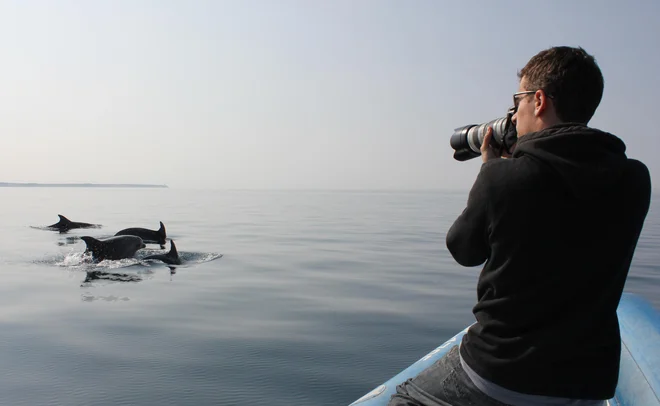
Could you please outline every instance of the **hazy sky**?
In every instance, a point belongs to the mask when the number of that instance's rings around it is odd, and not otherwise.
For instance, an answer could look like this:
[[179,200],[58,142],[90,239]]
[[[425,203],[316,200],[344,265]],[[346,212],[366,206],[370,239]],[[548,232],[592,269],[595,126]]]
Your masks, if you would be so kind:
[[660,1],[528,1],[246,0],[118,1],[0,0],[0,181],[31,182],[165,183],[174,188],[212,188],[407,189],[470,188],[481,161],[455,162],[448,141],[455,127],[503,117],[518,86],[516,73],[536,52],[554,45],[582,46],[596,58],[606,79],[603,100],[590,124],[620,136],[627,143],[628,154],[648,164],[656,189],[660,178],[660,138],[656,96],[660,93]]

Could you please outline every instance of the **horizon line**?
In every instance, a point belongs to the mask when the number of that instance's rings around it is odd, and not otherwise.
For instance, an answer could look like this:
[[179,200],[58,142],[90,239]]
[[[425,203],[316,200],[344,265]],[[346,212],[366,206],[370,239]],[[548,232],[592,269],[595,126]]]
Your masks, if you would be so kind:
[[170,188],[165,184],[149,184],[119,183],[100,183],[84,182],[76,183],[72,182],[52,183],[30,182],[0,182],[0,187],[133,187],[156,188]]

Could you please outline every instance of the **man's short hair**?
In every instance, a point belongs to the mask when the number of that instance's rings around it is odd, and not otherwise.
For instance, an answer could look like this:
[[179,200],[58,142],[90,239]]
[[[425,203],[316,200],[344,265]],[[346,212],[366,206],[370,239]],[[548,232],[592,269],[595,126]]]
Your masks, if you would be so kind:
[[579,47],[558,46],[543,50],[531,58],[528,62],[518,73],[518,79],[526,78],[529,90],[543,89],[552,98],[556,113],[559,119],[564,122],[574,122],[587,124],[594,114],[602,98],[604,83],[602,73],[593,56],[589,55],[583,48]]

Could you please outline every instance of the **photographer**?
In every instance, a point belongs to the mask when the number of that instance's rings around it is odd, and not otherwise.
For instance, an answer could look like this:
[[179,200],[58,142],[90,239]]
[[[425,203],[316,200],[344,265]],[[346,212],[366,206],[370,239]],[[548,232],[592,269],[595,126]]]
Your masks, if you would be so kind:
[[502,158],[490,144],[492,129],[488,130],[481,147],[482,166],[468,197],[467,205],[448,232],[446,240],[447,248],[458,263],[469,268],[483,264],[477,286],[477,302],[473,309],[476,320],[462,339],[448,354],[414,378],[399,385],[389,405],[602,405],[614,395],[618,379],[621,348],[621,340],[616,312],[639,236],[649,208],[651,188],[649,171],[644,164],[625,155],[625,143],[616,136],[587,126],[603,96],[603,76],[593,57],[580,48],[554,47],[535,54],[518,74],[520,85],[513,97],[515,115],[511,118],[519,137],[511,155]]

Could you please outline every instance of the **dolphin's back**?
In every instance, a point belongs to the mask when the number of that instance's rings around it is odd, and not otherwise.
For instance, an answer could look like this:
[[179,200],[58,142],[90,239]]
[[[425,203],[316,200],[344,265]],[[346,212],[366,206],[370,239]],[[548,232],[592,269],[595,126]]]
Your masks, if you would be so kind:
[[166,234],[164,226],[161,221],[159,230],[153,230],[144,228],[134,227],[121,230],[114,235],[116,236],[129,235],[141,237],[144,242],[157,243],[161,245],[164,245],[166,241]]
[[123,236],[114,236],[103,240],[99,240],[89,236],[84,236],[80,238],[87,244],[87,251],[91,252],[94,258],[100,261],[107,259],[110,260],[117,260],[132,257],[140,248],[144,248],[144,243],[140,237],[129,235]]
[[61,231],[67,231],[71,229],[84,228],[96,228],[100,226],[98,225],[89,223],[79,222],[75,222],[71,221],[63,215],[57,214],[60,220],[56,223],[47,227],[58,229]]

